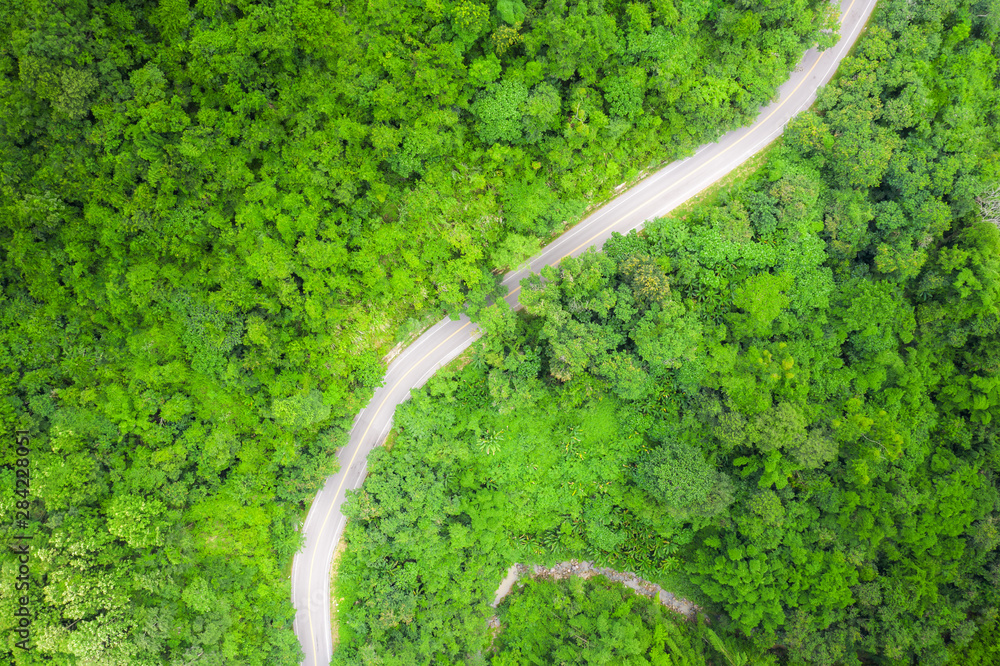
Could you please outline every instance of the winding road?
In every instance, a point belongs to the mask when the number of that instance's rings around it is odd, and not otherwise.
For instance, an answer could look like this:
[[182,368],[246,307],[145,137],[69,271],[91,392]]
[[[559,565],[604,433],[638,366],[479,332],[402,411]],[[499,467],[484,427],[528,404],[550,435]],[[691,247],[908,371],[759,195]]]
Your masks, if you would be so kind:
[[[577,256],[592,246],[601,247],[614,231],[623,234],[665,214],[726,175],[780,135],[789,120],[813,103],[818,88],[829,81],[840,61],[858,37],[875,5],[875,0],[841,0],[841,41],[825,52],[808,51],[789,79],[780,87],[777,101],[761,109],[755,124],[725,134],[718,142],[700,147],[691,157],[672,163],[626,191],[548,245],[522,269],[507,274],[502,283],[510,290],[504,300],[516,308],[520,281],[529,274],[569,256]],[[330,606],[330,571],[334,552],[346,522],[340,511],[347,490],[360,487],[365,477],[366,457],[371,448],[383,442],[389,431],[396,406],[410,397],[410,390],[422,386],[435,371],[465,350],[479,336],[479,327],[464,316],[455,322],[446,318],[429,329],[390,363],[382,386],[355,419],[348,444],[338,452],[342,470],[328,478],[312,504],[303,527],[307,543],[294,559],[292,570],[292,601],[296,609],[295,630],[305,652],[305,666],[328,666],[332,653]]]

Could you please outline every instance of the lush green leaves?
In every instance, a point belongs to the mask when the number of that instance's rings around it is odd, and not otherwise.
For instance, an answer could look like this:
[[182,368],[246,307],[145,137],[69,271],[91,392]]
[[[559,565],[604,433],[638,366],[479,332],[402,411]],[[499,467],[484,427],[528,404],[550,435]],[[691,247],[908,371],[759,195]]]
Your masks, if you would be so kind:
[[[971,6],[914,8],[904,2],[889,2],[838,79],[821,94],[819,113],[802,115],[757,173],[722,193],[717,202],[649,224],[643,234],[612,238],[603,255],[588,253],[524,280],[521,314],[490,313],[482,349],[463,372],[461,385],[416,399],[401,419],[400,452],[384,459],[386,476],[414,467],[415,444],[433,469],[460,469],[460,501],[483,510],[499,527],[476,534],[499,579],[505,562],[577,557],[624,563],[703,600],[727,639],[753,642],[758,652],[777,646],[790,663],[859,664],[862,655],[894,663],[942,664],[989,658],[998,597],[998,470],[998,231],[988,219],[998,140],[962,118],[997,124],[996,64],[987,27]],[[613,604],[547,585],[544,610],[532,587],[506,614],[522,631],[500,634],[496,663],[608,660],[625,651],[653,661],[638,624],[618,630],[616,643],[604,650],[606,631],[632,610],[592,621],[586,610]],[[704,16],[708,5],[660,6],[649,12],[630,5],[625,50],[631,55],[653,47],[659,24]],[[629,117],[624,75],[594,80],[615,112],[596,117],[591,91],[578,88],[571,109],[604,126]],[[720,8],[716,29],[734,41],[750,40],[778,19],[773,5],[739,13]],[[684,91],[679,107],[718,108],[728,83],[710,78]],[[401,655],[418,637],[407,630],[371,642]],[[600,23],[580,8],[566,13],[599,38]],[[477,528],[441,528],[464,550]],[[409,551],[418,568],[439,561],[428,552]],[[963,68],[983,85],[973,92],[954,73]],[[381,520],[356,537],[380,543]],[[601,424],[611,429],[596,447],[587,435]],[[746,652],[722,650],[729,663],[746,663]],[[451,627],[458,625],[450,600],[441,600]],[[353,656],[367,639],[360,636],[344,649]],[[478,633],[466,645],[471,653],[485,644]],[[507,515],[500,517],[496,497],[507,497]],[[359,582],[381,575],[355,568]],[[456,589],[465,574],[449,564]],[[551,615],[569,613],[555,632]]]

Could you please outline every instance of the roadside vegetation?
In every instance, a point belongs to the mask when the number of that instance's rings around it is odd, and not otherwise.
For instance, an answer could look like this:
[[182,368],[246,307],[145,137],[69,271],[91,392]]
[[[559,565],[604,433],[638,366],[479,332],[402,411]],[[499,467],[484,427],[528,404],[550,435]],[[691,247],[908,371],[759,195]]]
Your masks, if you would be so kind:
[[[429,314],[477,308],[497,289],[497,274],[536,250],[541,239],[650,164],[671,159],[747,120],[771,95],[809,44],[834,40],[822,31],[835,18],[819,0],[783,0],[749,10],[734,0],[655,0],[651,2],[530,1],[324,2],[320,0],[111,2],[0,2],[0,537],[30,533],[31,651],[17,649],[13,559],[0,564],[0,658],[20,664],[297,664],[300,655],[286,575],[306,506],[330,472],[350,421],[384,374],[381,357]],[[15,496],[15,430],[24,430],[30,443],[31,493]],[[18,501],[28,503],[27,517],[17,522]]]
[[[812,111],[796,119],[756,172],[682,217],[670,216],[524,281],[519,314],[500,307],[482,314],[486,332],[470,364],[440,373],[398,410],[395,448],[372,453],[368,481],[348,502],[347,547],[341,569],[341,642],[334,664],[508,663],[512,652],[488,653],[490,601],[510,562],[546,564],[576,557],[632,571],[702,605],[722,639],[780,664],[929,666],[996,663],[1000,568],[1000,232],[995,214],[1000,170],[999,16],[977,3],[932,4],[890,0],[881,4],[857,49]],[[500,646],[549,661],[572,652],[580,663],[614,663],[607,653],[572,641],[574,622],[591,627],[595,645],[606,628],[627,621],[619,647],[654,653],[627,610],[591,625],[608,605],[605,595],[530,589],[522,602],[513,596]],[[716,665],[744,658],[733,654],[705,658]]]

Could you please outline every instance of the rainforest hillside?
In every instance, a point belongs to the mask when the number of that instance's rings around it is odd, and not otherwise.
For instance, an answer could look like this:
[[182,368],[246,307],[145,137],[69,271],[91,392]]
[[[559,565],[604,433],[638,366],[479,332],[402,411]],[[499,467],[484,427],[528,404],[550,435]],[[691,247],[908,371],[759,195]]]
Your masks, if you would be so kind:
[[[795,120],[758,170],[706,203],[672,215],[523,281],[518,314],[499,306],[483,314],[486,336],[466,360],[439,374],[398,409],[393,446],[370,455],[370,476],[345,509],[351,519],[338,580],[340,644],[334,664],[509,663],[512,645],[548,663],[565,652],[574,627],[590,627],[595,649],[571,640],[580,663],[663,663],[664,647],[627,614],[610,612],[602,594],[572,599],[549,590],[553,605],[541,613],[532,588],[509,596],[499,615],[508,625],[492,645],[488,625],[494,591],[510,563],[545,564],[576,557],[632,571],[698,602],[735,653],[703,657],[713,663],[935,665],[998,664],[1000,587],[1000,120],[998,17],[983,4],[888,1],[881,3],[853,56],[842,61],[839,78],[822,92],[815,109]],[[613,625],[622,638],[616,645],[599,643]]]
[[[12,582],[21,575],[17,558],[3,558],[0,591],[0,657],[22,664],[293,664],[299,662],[286,577],[307,503],[333,468],[346,423],[368,399],[383,374],[382,354],[425,316],[481,304],[496,288],[496,273],[536,249],[541,239],[648,165],[672,159],[748,118],[774,91],[807,46],[835,39],[822,31],[834,18],[825,3],[796,0],[745,5],[734,0],[656,0],[652,2],[387,2],[161,0],[108,2],[0,1],[0,533],[31,536],[26,604]],[[31,651],[16,647],[20,608],[31,615]],[[30,472],[30,489],[16,484],[21,460]]]

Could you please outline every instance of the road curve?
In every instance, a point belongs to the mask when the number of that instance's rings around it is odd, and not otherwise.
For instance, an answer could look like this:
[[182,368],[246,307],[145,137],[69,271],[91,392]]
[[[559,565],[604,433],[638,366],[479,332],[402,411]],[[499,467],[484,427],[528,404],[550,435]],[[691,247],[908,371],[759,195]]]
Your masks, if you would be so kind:
[[[510,291],[504,300],[516,307],[520,280],[546,265],[555,264],[567,256],[577,256],[592,246],[601,247],[614,231],[623,234],[665,214],[729,173],[781,134],[788,121],[813,103],[818,88],[829,81],[840,61],[854,43],[875,6],[875,0],[841,0],[841,39],[837,45],[822,53],[810,49],[790,77],[778,90],[778,100],[762,109],[753,125],[729,132],[716,143],[702,146],[691,157],[672,163],[626,191],[548,245],[522,269],[506,275],[503,283]],[[367,453],[384,440],[390,429],[395,407],[409,397],[411,389],[421,387],[436,370],[457,356],[478,337],[479,327],[463,315],[457,322],[446,318],[429,329],[389,364],[384,383],[354,421],[349,443],[338,452],[342,470],[328,478],[313,502],[303,527],[306,539],[303,549],[295,556],[292,569],[292,602],[296,609],[295,630],[305,653],[304,665],[327,666],[332,654],[329,584],[332,557],[346,522],[340,510],[347,490],[360,487],[364,479]]]

